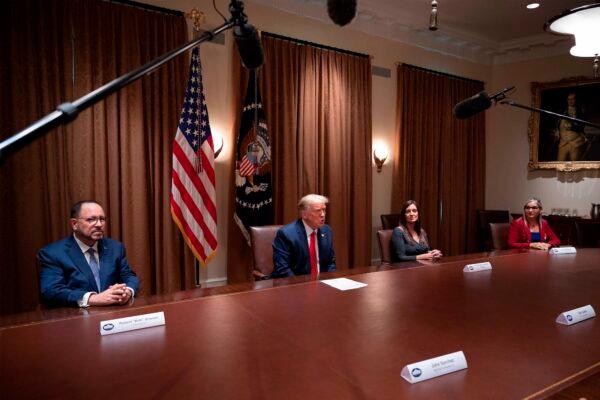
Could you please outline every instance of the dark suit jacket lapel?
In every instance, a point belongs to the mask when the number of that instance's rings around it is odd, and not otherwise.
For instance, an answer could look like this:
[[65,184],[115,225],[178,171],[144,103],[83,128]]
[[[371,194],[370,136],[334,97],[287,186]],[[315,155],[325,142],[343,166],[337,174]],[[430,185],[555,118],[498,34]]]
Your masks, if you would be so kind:
[[326,239],[327,241],[326,234],[320,229],[318,229],[317,234],[317,240],[319,255],[319,262],[320,266],[323,259],[323,255],[325,255],[326,254],[325,249]]
[[110,270],[110,265],[109,261],[111,256],[111,250],[108,246],[106,241],[102,238],[98,243],[99,259],[100,273],[101,291],[106,289],[107,287],[108,274]]
[[306,274],[306,269],[310,274],[310,261],[308,244],[306,231],[303,223],[301,219],[298,219],[296,223],[296,230],[300,244],[301,257],[298,261],[299,263],[302,262]]
[[85,257],[73,236],[70,236],[66,243],[66,252],[80,272],[85,275],[91,288],[95,288],[98,290],[93,274],[89,265]]

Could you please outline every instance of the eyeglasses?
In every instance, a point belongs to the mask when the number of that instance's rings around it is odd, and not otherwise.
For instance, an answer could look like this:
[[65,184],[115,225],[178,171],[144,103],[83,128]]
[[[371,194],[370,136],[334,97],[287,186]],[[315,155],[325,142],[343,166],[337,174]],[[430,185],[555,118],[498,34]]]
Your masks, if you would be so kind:
[[75,218],[78,219],[83,220],[87,222],[88,224],[93,225],[97,224],[99,222],[100,224],[104,224],[107,222],[107,218],[103,217],[91,217],[87,218]]
[[527,210],[536,210],[540,208],[541,207],[535,206],[525,206],[524,209]]

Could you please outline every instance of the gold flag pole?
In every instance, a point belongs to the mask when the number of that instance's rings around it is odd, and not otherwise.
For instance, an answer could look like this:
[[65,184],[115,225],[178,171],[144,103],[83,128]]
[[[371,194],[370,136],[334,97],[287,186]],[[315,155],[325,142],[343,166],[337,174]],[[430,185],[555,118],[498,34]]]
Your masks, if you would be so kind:
[[[192,20],[193,36],[195,38],[202,32],[201,25],[206,22],[206,18],[205,14],[201,11],[194,7],[189,12],[185,13],[185,18]],[[196,286],[201,287],[201,269],[199,260],[194,256],[194,260],[195,280]]]

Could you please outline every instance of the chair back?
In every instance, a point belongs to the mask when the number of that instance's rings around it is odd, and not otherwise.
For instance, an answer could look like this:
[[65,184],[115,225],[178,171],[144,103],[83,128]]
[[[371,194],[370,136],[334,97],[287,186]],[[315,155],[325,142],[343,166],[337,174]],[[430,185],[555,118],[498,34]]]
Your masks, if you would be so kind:
[[250,226],[250,234],[254,268],[253,274],[256,279],[268,279],[272,273],[274,268],[273,259],[273,253],[272,244],[277,232],[283,225],[269,225],[265,226]]
[[489,223],[509,223],[510,221],[509,210],[477,210],[477,234],[478,246],[480,251],[487,251],[492,249],[492,244],[489,227]]
[[600,247],[600,221],[589,220],[585,220],[581,219],[576,221],[575,225],[577,240],[577,247]]
[[508,248],[508,235],[510,224],[506,222],[500,223],[490,223],[489,226],[491,237],[492,250],[503,250]]
[[399,212],[394,214],[384,214],[380,215],[383,230],[393,229],[399,225],[400,220],[400,216]]
[[381,264],[391,264],[392,262],[391,237],[392,237],[393,229],[383,229],[377,231],[377,235],[381,257]]

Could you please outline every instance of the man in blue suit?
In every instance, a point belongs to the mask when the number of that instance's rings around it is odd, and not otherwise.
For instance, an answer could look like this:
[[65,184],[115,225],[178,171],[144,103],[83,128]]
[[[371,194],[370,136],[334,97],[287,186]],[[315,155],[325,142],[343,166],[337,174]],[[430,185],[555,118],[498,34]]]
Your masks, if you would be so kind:
[[306,275],[310,274],[315,277],[321,272],[336,271],[335,255],[333,247],[332,232],[329,226],[325,224],[326,205],[329,201],[326,197],[314,194],[310,194],[301,198],[298,204],[300,215],[299,219],[279,229],[273,242],[273,256],[274,268],[272,278],[285,277],[297,275]]
[[38,256],[41,265],[40,278],[41,293],[45,303],[56,306],[76,306],[80,307],[127,304],[139,287],[139,280],[128,264],[123,243],[103,237],[106,224],[105,214],[101,206],[95,201],[87,200],[76,203],[71,210],[70,225],[74,235],[48,245],[39,251]]

